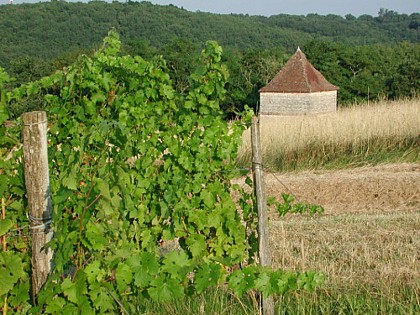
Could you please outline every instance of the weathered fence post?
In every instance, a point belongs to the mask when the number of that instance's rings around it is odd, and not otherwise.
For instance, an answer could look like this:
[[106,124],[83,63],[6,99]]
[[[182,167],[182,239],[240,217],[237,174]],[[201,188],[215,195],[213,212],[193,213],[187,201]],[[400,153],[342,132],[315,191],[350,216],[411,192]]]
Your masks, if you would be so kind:
[[32,236],[32,295],[35,304],[39,290],[45,282],[50,272],[53,253],[51,249],[44,248],[46,243],[50,241],[52,237],[52,232],[50,229],[50,225],[52,218],[52,212],[49,177],[47,146],[47,120],[46,113],[42,111],[23,113],[23,147],[24,169],[25,181],[29,210],[30,229]]
[[[269,245],[269,233],[268,226],[266,200],[264,179],[260,139],[259,116],[253,116],[252,119],[251,131],[252,153],[252,163],[254,183],[256,199],[258,211],[258,228],[259,250],[259,254],[260,264],[263,266],[271,266],[271,253]],[[274,315],[274,306],[273,297],[262,298],[262,310],[264,315]]]

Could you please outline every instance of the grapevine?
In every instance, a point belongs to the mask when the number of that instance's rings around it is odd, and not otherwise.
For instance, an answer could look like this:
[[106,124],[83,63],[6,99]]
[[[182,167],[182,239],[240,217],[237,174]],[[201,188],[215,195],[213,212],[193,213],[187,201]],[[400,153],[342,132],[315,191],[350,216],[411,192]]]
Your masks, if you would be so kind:
[[[204,292],[208,287],[225,283],[239,295],[256,288],[266,296],[304,287],[309,289],[323,281],[319,274],[307,272],[300,274],[262,268],[253,262],[256,250],[256,216],[252,203],[252,196],[239,187],[231,184],[237,152],[244,126],[240,123],[226,123],[219,103],[225,97],[228,72],[221,62],[222,48],[211,40],[202,51],[201,64],[190,77],[190,88],[182,94],[174,89],[166,69],[165,61],[160,56],[148,61],[136,56],[121,56],[119,35],[112,29],[100,49],[92,58],[83,55],[71,66],[50,76],[23,86],[7,94],[1,93],[0,122],[0,138],[6,145],[2,152],[0,177],[8,180],[0,185],[0,191],[16,215],[1,223],[0,232],[4,234],[24,222],[23,185],[18,134],[20,125],[6,129],[3,123],[8,117],[6,105],[40,99],[49,119],[49,160],[53,215],[54,238],[49,245],[55,252],[53,272],[38,296],[37,306],[29,302],[28,261],[16,251],[1,253],[0,268],[13,268],[13,277],[0,292],[0,296],[19,296],[10,302],[16,311],[52,314],[136,312],[136,302],[143,297],[165,302],[189,294]],[[239,190],[242,199],[235,203],[230,192]],[[233,272],[226,271],[237,264],[244,267]],[[0,70],[0,81],[9,78]],[[12,152],[13,159],[6,160],[4,155]]]

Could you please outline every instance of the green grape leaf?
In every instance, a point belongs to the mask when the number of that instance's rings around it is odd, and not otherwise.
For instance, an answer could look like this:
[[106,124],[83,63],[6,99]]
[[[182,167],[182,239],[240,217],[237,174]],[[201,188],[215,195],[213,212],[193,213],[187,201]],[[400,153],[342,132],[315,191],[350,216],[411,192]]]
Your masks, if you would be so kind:
[[116,271],[116,276],[117,288],[119,292],[122,292],[126,291],[127,287],[129,287],[131,282],[133,278],[133,274],[131,269],[126,263],[120,262],[122,263],[119,263],[117,268]]
[[114,313],[115,309],[114,304],[115,306],[115,301],[110,293],[103,287],[99,287],[93,292],[91,291],[92,298],[93,304],[96,310],[98,310],[97,314],[98,313],[106,314],[107,313]]
[[193,257],[201,257],[201,255],[205,252],[207,248],[207,244],[204,236],[202,235],[196,235],[196,237],[190,239],[192,240],[187,242],[187,244],[190,244],[189,249]]
[[111,201],[111,197],[109,184],[105,181],[101,179],[97,179],[96,181],[98,186],[97,186],[102,197],[106,199],[107,201]]
[[5,218],[7,219],[1,219],[0,222],[0,236],[2,236],[8,232],[11,227],[13,227],[13,222],[9,219]]
[[170,301],[182,297],[184,294],[184,289],[182,285],[177,280],[167,278],[165,275],[160,275],[159,277],[152,281],[151,286],[148,290],[149,295],[153,300],[161,302]]
[[100,261],[96,260],[86,266],[85,270],[84,270],[87,276],[87,279],[89,283],[93,283],[96,281],[100,282],[101,281],[102,281],[106,273],[103,269],[99,268],[101,267]]
[[0,296],[7,294],[14,286],[19,280],[25,276],[25,274],[22,261],[20,257],[10,252],[0,252],[0,284],[1,282],[0,291]]
[[242,271],[243,270],[236,270],[229,276],[228,281],[229,288],[231,288],[238,296],[242,296],[248,289],[248,288],[244,279],[245,277]]
[[9,299],[9,303],[12,305],[21,305],[25,303],[30,301],[31,296],[30,295],[30,281],[22,281],[22,282],[15,284],[13,289],[10,292]]
[[133,274],[134,284],[136,287],[143,288],[147,287],[159,270],[160,267],[157,258],[152,254],[147,252],[143,252],[138,255],[134,255],[127,259],[127,264],[132,270]]
[[212,209],[214,206],[215,198],[214,198],[212,193],[211,192],[206,190],[202,190],[200,194],[201,199],[202,199],[205,206]]
[[221,266],[219,264],[210,262],[210,263],[200,265],[195,274],[194,279],[195,288],[199,294],[205,291],[208,287],[217,285],[221,279],[222,275],[223,275]]
[[7,189],[8,181],[8,177],[4,174],[0,174],[0,196],[3,196]]
[[78,178],[78,172],[76,168],[77,167],[72,167],[70,172],[63,180],[63,186],[64,186],[71,190],[77,190],[77,189],[79,185]]
[[156,256],[150,253],[146,252],[142,253],[141,253],[139,258],[142,265],[151,273],[157,273],[159,269],[159,264],[158,260]]
[[134,274],[134,284],[136,287],[143,288],[147,287],[150,283],[153,278],[154,277],[150,274],[148,272],[147,268],[146,268],[143,266],[136,266],[138,267],[134,267],[132,270]]
[[[9,114],[7,110],[7,107],[5,106],[1,103],[0,104],[0,125],[1,125],[9,118]],[[0,92],[1,93],[1,89],[0,88]],[[0,97],[1,97],[1,95],[0,93]]]
[[45,310],[45,313],[48,314],[63,314],[63,308],[66,303],[65,299],[61,297],[54,297],[48,304]]
[[183,251],[172,251],[168,253],[167,253],[164,258],[163,260],[162,271],[165,271],[174,276],[178,275],[181,270],[190,265],[190,260],[188,259],[188,255]]
[[255,281],[255,288],[258,290],[266,297],[274,293],[273,290],[271,282],[270,275],[266,272],[261,272],[257,277],[257,278]]
[[256,277],[256,272],[255,268],[249,266],[241,270],[241,269],[236,270],[229,276],[228,280],[228,284],[231,289],[239,296],[241,296],[246,292],[253,288],[254,286],[255,281]]
[[278,270],[272,274],[271,278],[273,287],[275,287],[277,293],[284,294],[288,291],[297,289],[297,277],[295,273],[289,272],[285,272],[281,270]]
[[64,294],[69,300],[70,301],[76,304],[78,303],[77,295],[77,291],[76,284],[73,282],[72,282],[70,278],[65,278],[61,284],[61,289],[62,289]]
[[104,228],[102,225],[93,223],[94,222],[88,222],[86,226],[86,238],[89,242],[91,245],[93,250],[100,251],[106,247],[109,243],[109,241],[104,235]]
[[99,203],[103,211],[105,216],[109,216],[113,214],[114,210],[114,208],[109,200],[104,198],[101,198],[99,201]]
[[324,281],[325,280],[325,276],[323,274],[314,272],[313,271],[309,271],[299,275],[297,279],[297,285],[299,288],[303,288],[311,292],[317,287],[321,285]]

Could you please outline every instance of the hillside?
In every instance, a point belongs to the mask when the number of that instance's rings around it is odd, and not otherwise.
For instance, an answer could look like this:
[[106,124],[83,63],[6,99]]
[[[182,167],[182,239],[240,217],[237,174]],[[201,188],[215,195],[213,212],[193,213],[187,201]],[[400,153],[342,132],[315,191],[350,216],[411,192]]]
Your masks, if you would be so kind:
[[[166,6],[154,5],[148,2],[112,2],[91,1],[90,3],[54,1],[32,4],[10,5],[0,5],[0,66],[14,79],[4,86],[8,90],[39,79],[72,64],[80,54],[92,55],[112,27],[118,32],[122,45],[121,54],[138,55],[148,60],[161,55],[165,59],[169,74],[175,88],[182,93],[189,87],[189,75],[195,70],[201,49],[207,40],[215,40],[224,48],[223,60],[230,74],[226,88],[228,92],[220,107],[231,117],[236,117],[246,105],[256,108],[259,101],[258,90],[269,82],[285,63],[298,46],[302,48],[311,63],[332,83],[340,87],[338,98],[339,106],[382,99],[414,98],[420,91],[420,13],[408,15],[381,9],[376,18],[365,14],[360,17],[310,14],[306,16],[298,16],[282,14],[269,17],[233,14],[225,15],[189,11],[170,5]],[[9,109],[15,117],[31,107],[18,105]]]
[[314,38],[323,38],[349,45],[374,44],[394,44],[402,41],[419,42],[419,34],[420,14],[402,15],[392,11],[386,11],[376,18],[365,14],[357,18],[349,15],[345,18],[334,15],[322,16],[315,14],[304,16],[295,16],[282,14],[269,17],[241,15],[222,15],[198,12],[193,13],[172,5],[166,6],[154,5],[148,2],[109,3],[98,1],[86,3],[69,3],[62,1],[52,1],[33,4],[7,5],[0,5],[0,47],[0,66],[8,69],[11,61],[22,56],[33,56],[45,59],[51,59],[67,53],[89,50],[99,45],[111,27],[115,27],[120,34],[124,43],[137,43],[142,40],[157,48],[169,43],[175,38],[183,38],[202,45],[206,40],[217,40],[223,47],[244,50],[251,48],[269,49],[280,46],[290,53],[299,45],[303,45]]

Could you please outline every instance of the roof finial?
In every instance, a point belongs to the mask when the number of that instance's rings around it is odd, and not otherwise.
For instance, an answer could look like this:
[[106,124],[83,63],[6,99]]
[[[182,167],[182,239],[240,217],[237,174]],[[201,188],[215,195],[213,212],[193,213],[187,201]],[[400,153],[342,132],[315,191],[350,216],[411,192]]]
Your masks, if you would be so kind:
[[299,46],[298,47],[296,52],[300,52],[301,50]]

